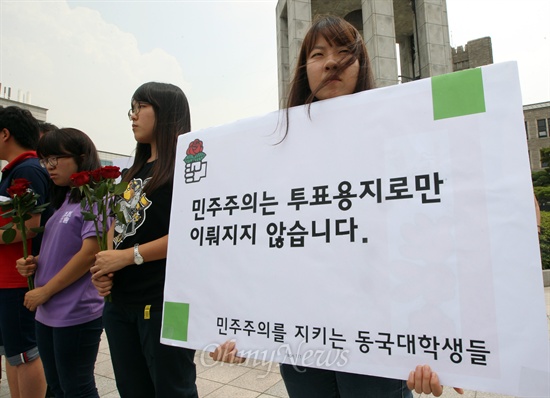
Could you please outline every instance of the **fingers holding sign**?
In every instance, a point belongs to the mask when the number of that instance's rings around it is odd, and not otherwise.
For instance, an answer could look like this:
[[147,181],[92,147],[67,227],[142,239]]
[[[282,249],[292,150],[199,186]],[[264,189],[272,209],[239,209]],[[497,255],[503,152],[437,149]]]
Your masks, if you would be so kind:
[[[426,365],[422,366],[418,365],[415,370],[410,372],[407,382],[407,387],[419,394],[423,393],[426,394],[432,394],[437,397],[441,396],[443,392],[443,387],[440,383],[437,373],[431,370],[430,366]],[[464,394],[463,389],[459,388],[454,388],[457,393]]]
[[217,347],[213,353],[212,351],[209,355],[213,360],[222,362],[231,363],[241,363],[245,362],[245,358],[238,357],[237,354],[238,352],[236,346],[236,342],[233,340],[229,340]]

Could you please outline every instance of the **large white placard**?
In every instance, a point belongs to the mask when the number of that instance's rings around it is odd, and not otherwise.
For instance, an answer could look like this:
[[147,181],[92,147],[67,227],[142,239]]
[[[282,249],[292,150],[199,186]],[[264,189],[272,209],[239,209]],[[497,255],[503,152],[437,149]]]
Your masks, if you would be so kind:
[[521,396],[548,396],[548,337],[532,189],[516,63],[510,62],[322,101],[290,110],[288,133],[284,139],[286,114],[282,111],[184,135],[179,139],[170,231],[162,343],[210,351],[218,344],[234,338],[242,355],[287,363],[405,379],[417,364],[429,363],[439,374],[444,384]]

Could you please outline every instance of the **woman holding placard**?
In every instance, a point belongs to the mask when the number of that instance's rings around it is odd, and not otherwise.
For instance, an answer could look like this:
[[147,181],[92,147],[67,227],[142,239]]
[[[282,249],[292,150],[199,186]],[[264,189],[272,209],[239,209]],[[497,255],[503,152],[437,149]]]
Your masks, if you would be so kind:
[[[313,102],[368,90],[374,88],[374,80],[370,62],[364,42],[359,32],[351,24],[338,17],[326,16],[317,19],[307,33],[301,47],[293,80],[291,84],[287,105],[287,112],[290,107],[310,104]],[[301,367],[287,364],[281,364],[281,374],[290,397],[295,398],[361,398],[365,397],[412,398],[411,389],[420,393],[442,395],[442,388],[437,375],[428,365],[420,366],[411,372],[407,381],[321,369]],[[244,362],[243,358],[238,357],[235,341],[227,341],[209,355],[216,360],[228,362]],[[461,394],[462,389],[455,389]],[[288,131],[288,116],[286,135]]]

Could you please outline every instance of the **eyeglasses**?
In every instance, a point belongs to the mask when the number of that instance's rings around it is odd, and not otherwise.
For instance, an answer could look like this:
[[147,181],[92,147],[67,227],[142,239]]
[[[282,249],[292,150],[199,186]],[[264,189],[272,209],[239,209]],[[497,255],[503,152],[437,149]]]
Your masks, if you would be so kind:
[[137,116],[139,114],[141,107],[151,105],[148,103],[143,101],[139,101],[134,104],[133,104],[131,109],[128,112],[128,117],[131,122],[133,116]]
[[55,168],[58,164],[58,159],[63,158],[70,158],[74,156],[72,155],[59,155],[55,156],[52,156],[38,160],[43,168],[47,168],[48,165]]

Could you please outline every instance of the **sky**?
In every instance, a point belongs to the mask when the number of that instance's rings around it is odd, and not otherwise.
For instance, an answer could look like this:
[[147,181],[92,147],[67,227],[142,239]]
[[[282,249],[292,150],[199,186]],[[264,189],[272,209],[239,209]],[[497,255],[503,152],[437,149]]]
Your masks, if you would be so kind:
[[[276,28],[276,0],[248,0],[156,1],[0,0],[0,69],[1,97],[5,87],[12,87],[11,99],[18,100],[19,92],[34,105],[48,108],[47,120],[61,127],[74,127],[88,133],[100,150],[130,155],[136,146],[127,116],[132,94],[138,86],[147,81],[169,82],[182,88],[190,103],[193,131],[275,111],[278,107]],[[465,45],[469,40],[491,36],[495,63],[513,60],[518,62],[524,104],[550,101],[550,0],[447,0],[451,46]]]

